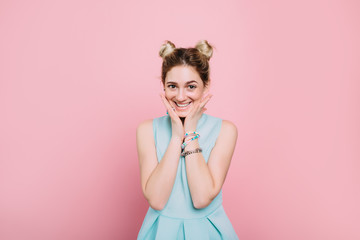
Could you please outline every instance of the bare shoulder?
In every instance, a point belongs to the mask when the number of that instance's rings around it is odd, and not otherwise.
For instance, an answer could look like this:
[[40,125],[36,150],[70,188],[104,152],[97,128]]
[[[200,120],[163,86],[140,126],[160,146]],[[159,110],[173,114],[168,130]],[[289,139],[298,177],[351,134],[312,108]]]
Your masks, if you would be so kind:
[[138,147],[144,146],[146,147],[152,144],[153,144],[154,140],[153,139],[153,119],[149,119],[144,121],[139,124],[136,130],[136,135],[137,143]]
[[231,137],[231,136],[236,138],[238,133],[236,125],[232,122],[228,120],[222,120],[222,124],[220,132],[220,135],[227,137]]
[[138,152],[139,159],[141,163],[147,159],[151,158],[156,155],[155,154],[155,144],[153,132],[153,126],[152,128],[153,121],[151,118],[140,123],[137,128],[136,133],[136,140]]
[[152,129],[153,119],[149,119],[145,120],[139,124],[136,131],[137,131],[137,134],[146,133],[150,133],[148,132],[153,130]]
[[237,141],[238,133],[236,125],[232,122],[228,120],[222,120],[222,123],[220,131],[217,139],[215,145],[216,146],[221,149],[227,151],[231,152],[233,151]]

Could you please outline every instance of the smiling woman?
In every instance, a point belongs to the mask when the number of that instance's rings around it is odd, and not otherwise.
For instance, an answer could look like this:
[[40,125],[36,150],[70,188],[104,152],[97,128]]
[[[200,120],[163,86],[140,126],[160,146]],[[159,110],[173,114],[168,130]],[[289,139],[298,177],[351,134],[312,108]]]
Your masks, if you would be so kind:
[[205,87],[203,82],[196,71],[193,67],[181,66],[176,66],[171,69],[168,73],[165,82],[165,95],[169,102],[172,107],[175,108],[175,111],[181,119],[185,118],[197,102],[201,100]]
[[164,91],[160,96],[168,112],[167,115],[142,122],[137,129],[137,146],[143,194],[150,206],[138,235],[138,240],[149,239],[167,240],[176,239],[238,239],[222,205],[222,187],[226,177],[237,140],[237,128],[232,122],[205,114],[205,106],[210,99],[212,95],[208,94],[209,82],[209,61],[212,55],[212,46],[205,40],[197,43],[196,48],[176,48],[172,42],[168,41],[162,45],[159,54],[163,58],[162,71],[162,80]]

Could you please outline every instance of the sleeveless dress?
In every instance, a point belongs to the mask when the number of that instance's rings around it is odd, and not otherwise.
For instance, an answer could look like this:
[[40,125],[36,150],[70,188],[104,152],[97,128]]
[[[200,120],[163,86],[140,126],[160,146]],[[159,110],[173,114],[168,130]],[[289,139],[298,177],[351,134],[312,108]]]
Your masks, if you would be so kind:
[[[159,211],[149,208],[145,217],[137,238],[139,240],[194,240],[209,240],[215,239],[234,240],[238,238],[229,219],[226,214],[222,205],[222,189],[219,193],[207,207],[201,209],[197,209],[193,207],[191,196],[187,181],[185,158],[180,156],[176,177],[172,191],[167,203],[163,209]],[[214,146],[222,124],[222,119],[208,115],[203,113],[197,124],[197,130],[200,134],[199,145],[203,149],[202,155],[207,163],[211,151]],[[153,130],[158,161],[160,162],[169,144],[172,135],[171,124],[171,118],[167,115],[153,119]]]

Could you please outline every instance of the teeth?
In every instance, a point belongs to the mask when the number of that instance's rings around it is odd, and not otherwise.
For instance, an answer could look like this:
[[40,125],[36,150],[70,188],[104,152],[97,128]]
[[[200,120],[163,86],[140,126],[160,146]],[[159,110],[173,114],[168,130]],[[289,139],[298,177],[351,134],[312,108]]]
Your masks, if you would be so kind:
[[185,107],[190,104],[190,102],[185,104],[180,104],[176,103],[177,106],[181,107]]

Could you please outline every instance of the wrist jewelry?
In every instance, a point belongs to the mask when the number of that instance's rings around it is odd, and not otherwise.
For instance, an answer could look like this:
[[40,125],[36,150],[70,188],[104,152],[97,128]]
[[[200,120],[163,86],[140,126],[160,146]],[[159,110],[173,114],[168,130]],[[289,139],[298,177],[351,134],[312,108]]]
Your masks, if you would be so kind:
[[188,140],[186,139],[182,145],[183,146],[181,146],[183,150],[191,141],[192,141],[200,137],[200,134],[197,133],[196,136]]
[[195,131],[193,132],[186,132],[184,136],[184,138],[188,137],[189,136],[195,136],[199,134],[199,133]]
[[182,153],[181,155],[185,157],[190,154],[195,153],[201,153],[202,151],[202,149],[201,148],[197,148],[194,150],[187,151]]

